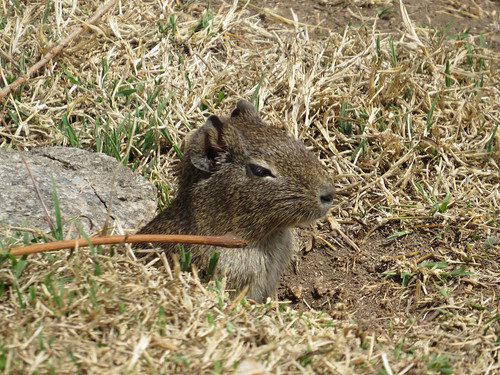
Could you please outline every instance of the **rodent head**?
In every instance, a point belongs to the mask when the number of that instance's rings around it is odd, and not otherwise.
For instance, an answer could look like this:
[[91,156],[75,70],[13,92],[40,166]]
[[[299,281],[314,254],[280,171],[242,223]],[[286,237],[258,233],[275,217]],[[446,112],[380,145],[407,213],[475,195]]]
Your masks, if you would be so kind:
[[230,232],[254,243],[263,240],[277,230],[309,223],[324,216],[332,206],[334,195],[334,189],[325,167],[319,161],[301,142],[293,138],[284,131],[264,123],[251,103],[241,100],[229,117],[210,116],[205,124],[195,132],[186,144],[184,160],[181,165],[179,193],[184,199],[189,200],[198,234],[224,234]]

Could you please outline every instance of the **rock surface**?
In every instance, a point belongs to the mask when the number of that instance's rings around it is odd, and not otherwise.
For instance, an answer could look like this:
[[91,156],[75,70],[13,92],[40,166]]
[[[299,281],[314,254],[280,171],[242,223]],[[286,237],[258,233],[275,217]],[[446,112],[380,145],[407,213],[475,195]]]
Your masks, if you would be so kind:
[[[113,198],[110,211],[110,225],[118,225],[125,229],[138,229],[154,216],[156,209],[156,191],[153,185],[136,173],[122,165],[115,159],[104,154],[89,152],[81,149],[62,147],[36,148],[28,152],[24,152],[24,156],[52,220],[55,224],[55,217],[52,182],[54,180],[59,200],[65,234],[69,231],[75,234],[77,221],[88,234],[96,233],[104,225],[111,194]],[[45,232],[50,231],[44,211],[27,168],[18,151],[0,148],[0,227],[19,226],[40,229]],[[113,177],[116,173],[115,181],[113,186]]]

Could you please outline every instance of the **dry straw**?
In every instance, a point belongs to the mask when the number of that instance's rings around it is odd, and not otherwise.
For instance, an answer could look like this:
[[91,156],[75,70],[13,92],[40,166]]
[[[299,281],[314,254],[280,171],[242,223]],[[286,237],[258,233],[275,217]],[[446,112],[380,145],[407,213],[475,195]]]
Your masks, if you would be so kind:
[[[500,272],[498,262],[499,163],[500,159],[498,53],[484,46],[479,37],[448,38],[433,30],[416,28],[404,12],[404,31],[389,35],[361,27],[312,38],[302,23],[267,22],[245,9],[245,3],[225,4],[210,11],[203,4],[118,0],[117,7],[3,101],[0,119],[0,146],[28,148],[50,145],[76,146],[113,155],[157,183],[163,198],[173,184],[172,171],[182,140],[191,129],[201,124],[209,113],[227,113],[240,96],[250,98],[264,110],[268,121],[286,128],[311,146],[331,170],[340,196],[333,213],[345,237],[331,238],[331,248],[356,245],[364,255],[370,252],[370,237],[374,232],[394,233],[393,239],[412,233],[435,230],[438,245],[433,255],[418,254],[418,249],[394,249],[395,257],[387,260],[387,275],[410,276],[409,284],[382,279],[393,286],[386,297],[400,300],[404,309],[384,318],[381,328],[366,332],[347,320],[333,320],[327,312],[297,313],[283,302],[261,305],[227,300],[223,283],[202,284],[197,277],[171,270],[163,254],[150,262],[132,260],[128,254],[78,253],[71,257],[38,255],[25,260],[4,259],[0,269],[0,367],[5,373],[144,372],[184,373],[227,372],[240,368],[266,369],[278,373],[391,373],[494,373],[498,371],[498,297]],[[0,78],[2,87],[20,76],[102,4],[97,1],[6,1],[0,1]],[[4,244],[20,245],[22,237],[11,231],[4,236]],[[418,262],[437,260],[427,267]]]

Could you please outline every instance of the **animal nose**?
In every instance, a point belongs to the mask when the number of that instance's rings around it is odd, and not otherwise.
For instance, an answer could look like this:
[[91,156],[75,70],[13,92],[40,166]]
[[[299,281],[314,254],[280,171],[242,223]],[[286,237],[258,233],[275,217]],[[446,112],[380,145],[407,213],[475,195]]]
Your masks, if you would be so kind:
[[333,194],[329,193],[320,196],[320,199],[323,204],[328,205],[332,203],[333,201]]
[[328,208],[332,206],[334,197],[334,193],[333,188],[327,188],[329,189],[324,189],[319,195],[319,199],[321,204],[324,206],[328,207]]

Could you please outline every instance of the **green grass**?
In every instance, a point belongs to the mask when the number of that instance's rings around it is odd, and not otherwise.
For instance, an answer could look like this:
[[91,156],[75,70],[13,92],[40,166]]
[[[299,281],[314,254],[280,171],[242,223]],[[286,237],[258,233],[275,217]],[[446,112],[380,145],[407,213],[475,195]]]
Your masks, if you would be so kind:
[[404,237],[413,232],[412,230],[404,230],[400,231],[396,231],[387,237],[388,242],[389,241],[393,241],[401,238]]
[[430,207],[429,210],[429,215],[432,216],[437,212],[443,214],[447,212],[449,207],[451,197],[451,193],[446,193],[445,197],[441,200],[438,199],[438,193],[434,191],[434,192],[430,193],[426,191],[423,185],[418,182],[414,182],[414,185],[419,193],[420,193]]
[[260,99],[259,95],[261,88],[265,81],[265,76],[261,76],[250,97],[250,101],[254,104],[255,108],[258,110],[261,108],[263,103],[260,103]]
[[427,115],[426,120],[426,127],[428,131],[430,131],[433,125],[434,120],[433,119],[435,109],[438,98],[438,96],[435,96],[432,101],[431,104],[431,106]]
[[53,274],[47,274],[44,279],[43,284],[49,292],[51,303],[52,301],[52,306],[60,310],[63,306],[64,287],[63,284],[59,284],[58,286],[54,285]]
[[209,264],[207,270],[207,276],[206,274],[207,279],[211,279],[215,274],[215,271],[220,257],[220,253],[218,252],[213,252],[211,256],[209,262]]
[[68,140],[71,147],[80,147],[81,145],[78,137],[74,129],[70,123],[69,122],[67,115],[64,115],[59,126],[59,128],[63,134]]
[[380,42],[380,36],[381,35],[377,34],[376,39],[375,49],[377,60],[376,60],[378,64],[381,61],[382,57],[382,52]]
[[[497,122],[494,127],[491,135],[488,140],[486,147],[486,151],[490,154],[493,153],[494,149],[494,147],[495,137],[498,129],[499,123]],[[496,147],[498,148],[500,147],[497,143]]]
[[443,355],[434,355],[429,358],[429,362],[427,368],[429,370],[434,371],[440,374],[441,375],[452,375],[454,372],[450,362],[450,360],[447,356]]
[[342,101],[341,105],[339,115],[341,118],[339,122],[339,129],[344,135],[348,136],[352,135],[353,132],[352,123],[349,121],[345,119],[349,117],[349,108],[348,103]]
[[182,244],[178,246],[179,250],[180,264],[181,271],[186,272],[190,271],[192,259],[192,253],[188,251],[187,252],[185,248]]
[[51,226],[51,231],[54,238],[58,240],[62,240],[64,239],[62,219],[62,213],[60,207],[59,199],[57,191],[56,181],[52,176],[52,196],[54,207],[55,223],[55,227],[51,220],[50,224]]
[[44,10],[44,12],[42,18],[42,22],[45,23],[49,23],[50,18],[52,17],[54,10],[54,3],[52,0],[48,0],[46,3]]
[[391,60],[391,65],[393,68],[397,67],[398,63],[398,62],[396,47],[394,46],[394,42],[391,38],[389,41],[390,52]]
[[88,248],[89,248],[92,259],[92,261],[94,268],[94,275],[97,276],[101,276],[103,273],[98,257],[101,247],[100,245],[96,246],[92,244],[90,236],[79,226],[78,225],[78,229],[80,234],[89,244]]
[[213,12],[210,8],[206,8],[204,12],[203,13],[202,17],[199,22],[194,29],[194,32],[199,32],[205,30],[210,31],[210,27],[214,18]]

